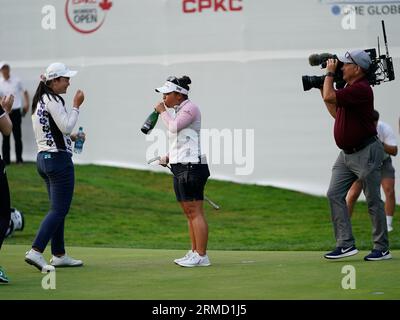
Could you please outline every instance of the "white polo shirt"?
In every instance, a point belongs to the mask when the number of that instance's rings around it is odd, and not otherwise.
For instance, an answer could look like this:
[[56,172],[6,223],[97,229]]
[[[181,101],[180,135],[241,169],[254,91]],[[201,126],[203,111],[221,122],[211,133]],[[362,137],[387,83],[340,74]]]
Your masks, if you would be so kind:
[[4,78],[0,78],[0,97],[12,95],[14,96],[14,102],[12,107],[12,111],[13,110],[21,109],[23,106],[22,97],[24,89],[22,85],[22,83],[19,78],[12,75],[11,75],[9,79],[5,80]]
[[[396,136],[395,135],[393,130],[390,125],[384,122],[380,121],[378,121],[377,127],[378,137],[382,142],[390,146],[397,146]],[[384,160],[388,158],[390,155],[385,152],[384,159]]]
[[33,128],[35,135],[38,151],[56,152],[61,151],[65,151],[72,154],[72,143],[70,135],[78,119],[79,112],[78,108],[74,108],[68,113],[66,108],[60,100],[58,101],[53,97],[49,98],[45,93],[42,97],[42,103],[40,100],[32,117]]

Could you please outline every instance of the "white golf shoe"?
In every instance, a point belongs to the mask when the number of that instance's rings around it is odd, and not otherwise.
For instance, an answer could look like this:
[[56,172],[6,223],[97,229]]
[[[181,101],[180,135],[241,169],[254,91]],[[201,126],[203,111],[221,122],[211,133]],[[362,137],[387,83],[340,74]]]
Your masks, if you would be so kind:
[[191,267],[206,266],[210,266],[211,264],[207,255],[201,256],[196,252],[194,252],[194,254],[189,258],[185,260],[178,262],[177,264],[183,267]]
[[49,265],[46,261],[41,253],[31,249],[30,251],[26,252],[25,259],[25,261],[29,264],[34,266],[40,270],[42,272],[48,272],[55,271],[55,270],[54,266]]
[[81,260],[74,259],[65,254],[64,256],[60,257],[55,256],[53,255],[50,261],[51,265],[55,267],[78,267],[83,265],[83,261]]
[[176,259],[174,261],[175,264],[179,264],[178,263],[188,259],[192,257],[191,256],[195,254],[195,252],[191,250],[189,250],[184,257]]

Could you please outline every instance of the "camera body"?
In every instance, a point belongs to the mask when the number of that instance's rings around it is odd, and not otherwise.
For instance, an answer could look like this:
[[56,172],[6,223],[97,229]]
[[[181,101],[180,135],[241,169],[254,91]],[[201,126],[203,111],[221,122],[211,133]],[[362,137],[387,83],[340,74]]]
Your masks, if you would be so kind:
[[[328,53],[324,53],[320,54],[313,54],[309,56],[309,65],[314,66],[320,65],[321,69],[325,69],[327,65],[327,59],[334,59],[338,60],[337,67],[335,71],[334,82],[337,89],[343,88],[345,86],[345,82],[343,79],[343,73],[341,69],[343,64],[340,60],[339,62],[337,55]],[[325,75],[319,76],[312,76],[302,75],[303,91],[307,91],[313,88],[322,88],[325,79]]]
[[[367,71],[367,78],[371,86],[379,85],[383,82],[391,81],[395,79],[393,64],[392,58],[387,55],[383,55],[377,56],[376,49],[372,48],[363,50],[368,53],[372,62],[370,67]],[[322,88],[324,82],[325,76],[310,76],[304,75],[302,78],[303,88],[305,92],[313,88]],[[310,55],[309,60],[310,65],[320,65],[322,69],[326,68],[327,60],[330,59],[338,59],[336,55],[327,53],[323,53],[321,54],[314,54]],[[336,89],[344,88],[345,82],[343,79],[343,74],[341,69],[344,64],[338,60],[337,68],[334,79]]]
[[[371,86],[382,84],[380,83],[394,80],[395,76],[392,58],[389,55],[386,34],[384,21],[382,19],[382,26],[386,50],[386,54],[380,55],[379,37],[378,40],[378,49],[379,55],[374,48],[363,50],[368,53],[372,62],[370,67],[367,71],[366,76]],[[338,59],[335,54],[327,53],[322,53],[320,54],[313,54],[309,56],[309,64],[312,66],[320,65],[322,69],[326,68],[328,58],[329,59],[337,59],[338,61],[337,68],[335,72],[334,83],[337,90],[345,86],[345,82],[343,79],[343,73],[341,69],[343,65]],[[303,88],[305,92],[313,88],[322,88],[324,82],[325,76],[310,76],[304,75],[302,78]]]

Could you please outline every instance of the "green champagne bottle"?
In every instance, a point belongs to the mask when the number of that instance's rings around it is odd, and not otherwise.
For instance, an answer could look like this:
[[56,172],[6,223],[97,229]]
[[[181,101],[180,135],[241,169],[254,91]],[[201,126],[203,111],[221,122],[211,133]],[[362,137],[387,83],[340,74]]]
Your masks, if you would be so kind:
[[149,134],[150,132],[155,126],[158,120],[159,114],[157,111],[153,111],[147,118],[141,129],[141,131],[145,134]]

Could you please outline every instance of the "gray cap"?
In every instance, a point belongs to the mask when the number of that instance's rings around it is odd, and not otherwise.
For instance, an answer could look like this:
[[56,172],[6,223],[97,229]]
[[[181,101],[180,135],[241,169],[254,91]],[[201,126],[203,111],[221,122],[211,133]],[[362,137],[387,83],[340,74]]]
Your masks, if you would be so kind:
[[368,70],[370,66],[372,63],[371,59],[369,55],[366,51],[358,49],[357,50],[347,51],[345,55],[343,56],[338,56],[338,58],[341,62],[346,63],[351,63],[356,64],[365,70]]

